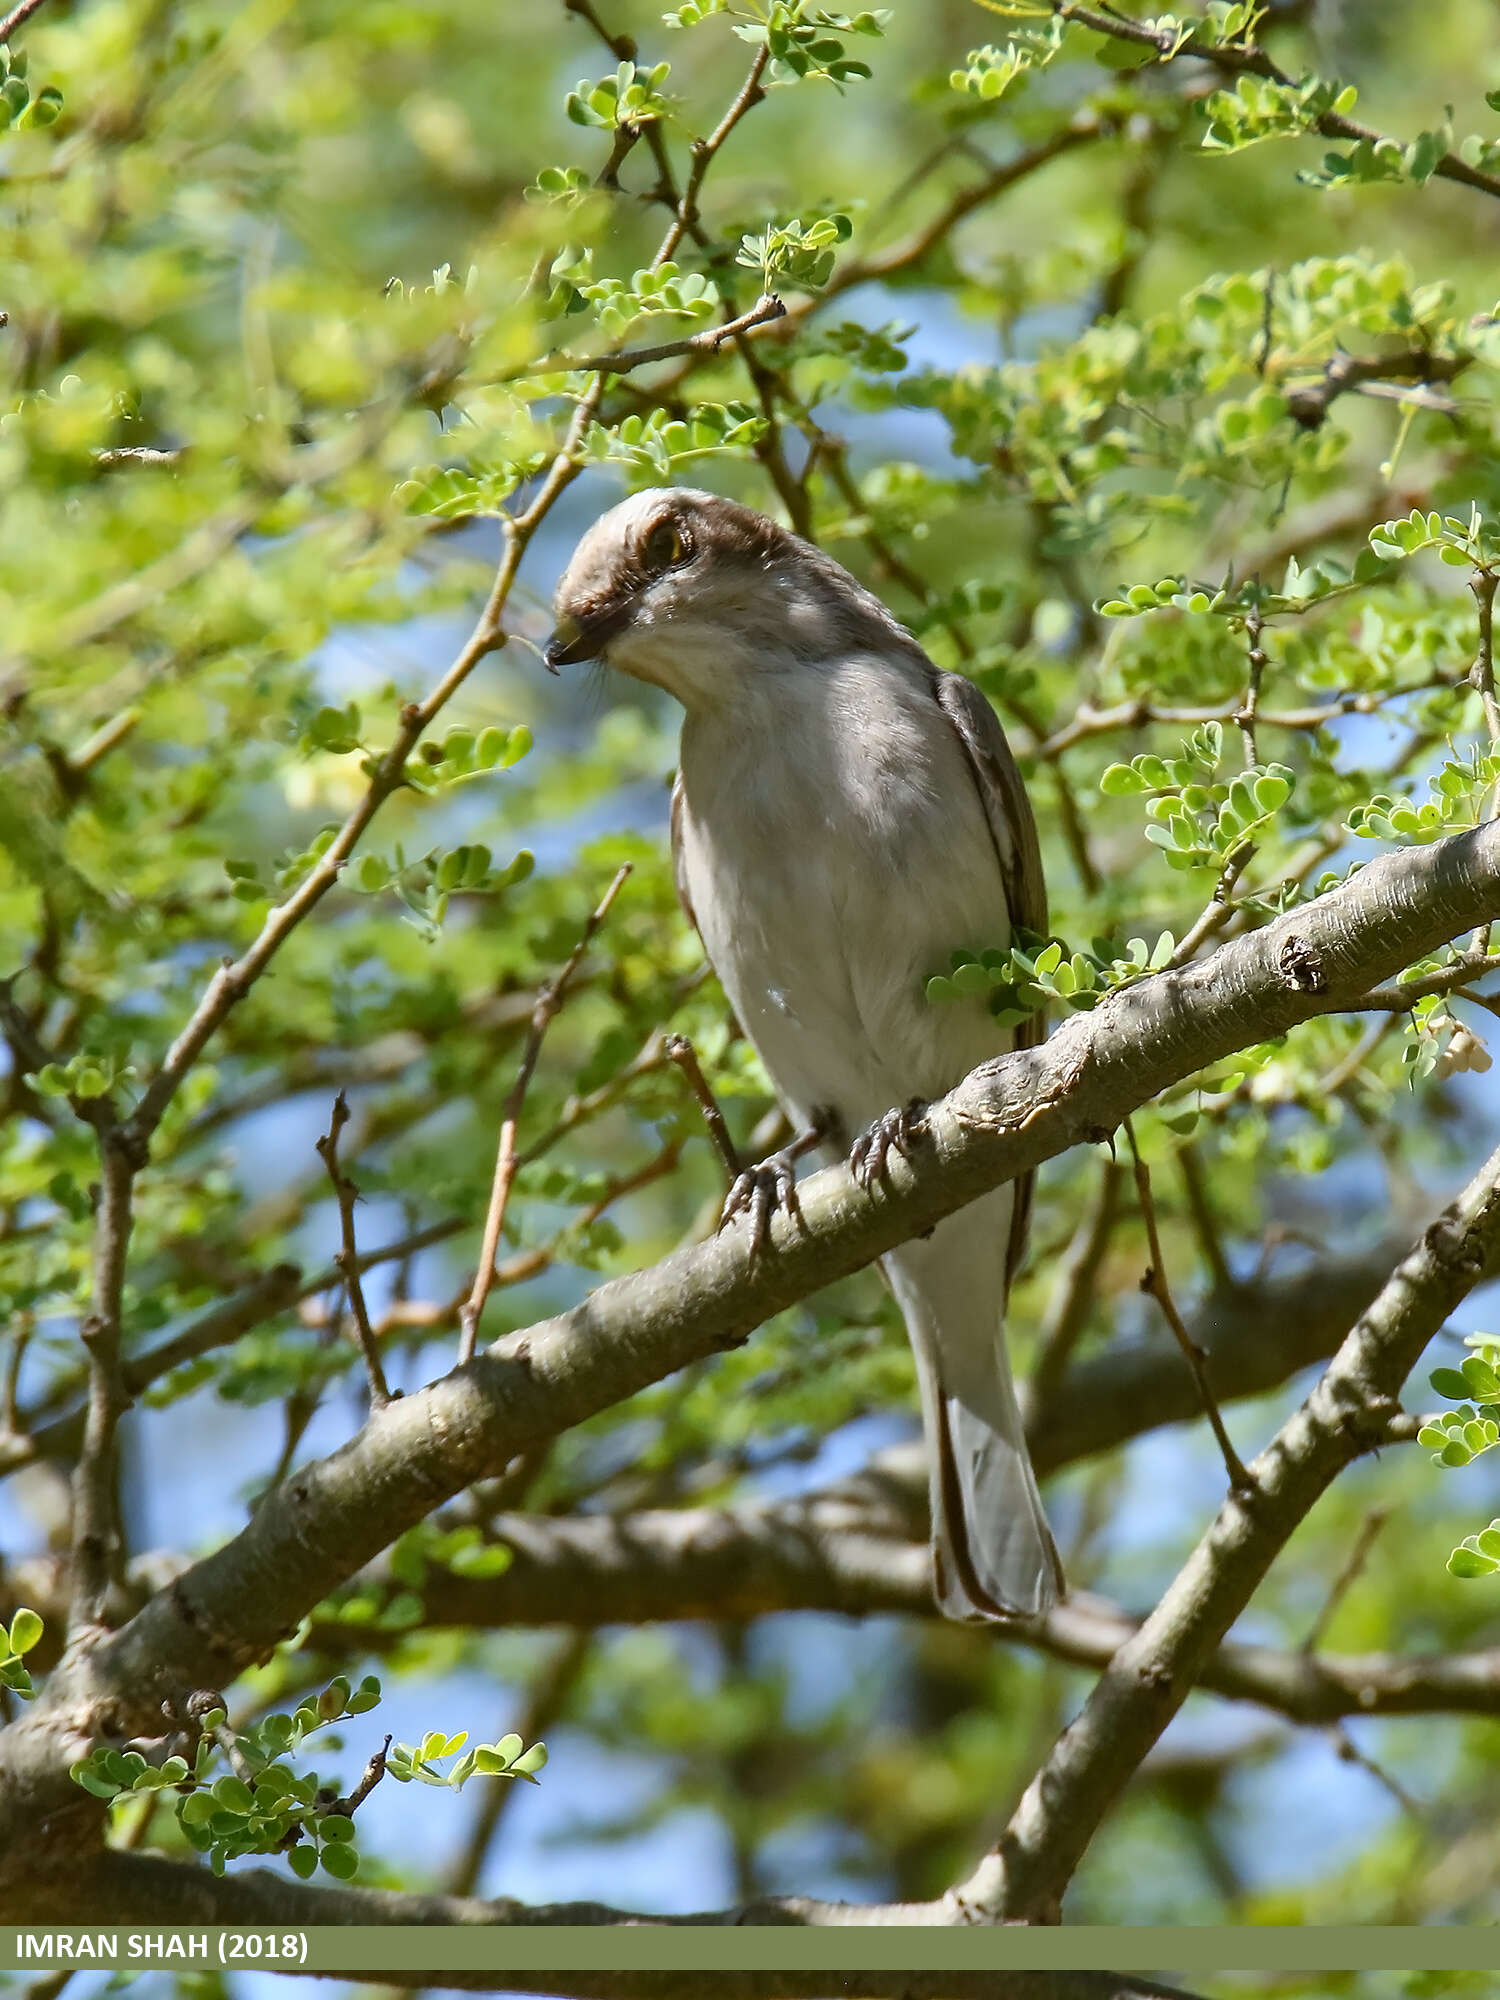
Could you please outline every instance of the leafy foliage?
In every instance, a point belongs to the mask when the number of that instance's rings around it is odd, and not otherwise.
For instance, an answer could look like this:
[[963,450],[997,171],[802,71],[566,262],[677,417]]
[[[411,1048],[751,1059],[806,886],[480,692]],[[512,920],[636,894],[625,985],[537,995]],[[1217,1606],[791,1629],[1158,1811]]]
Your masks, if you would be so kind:
[[[767,1084],[678,910],[663,841],[676,718],[621,684],[589,698],[537,668],[551,579],[586,520],[629,486],[691,479],[781,513],[883,595],[940,666],[970,674],[1003,717],[1038,811],[1050,894],[1049,934],[953,938],[947,962],[913,968],[936,1006],[987,1006],[998,1031],[1070,1012],[1320,895],[1384,847],[1431,842],[1490,818],[1500,786],[1485,619],[1500,566],[1500,346],[1479,176],[1500,171],[1481,92],[1478,0],[1382,16],[1358,51],[1229,0],[1150,16],[1148,43],[1022,0],[961,23],[924,6],[843,12],[804,0],[684,0],[669,13],[598,0],[614,49],[563,7],[303,7],[236,22],[206,0],[42,9],[0,59],[0,622],[0,959],[7,1047],[0,1146],[0,1311],[11,1345],[0,1472],[77,1452],[97,1291],[101,1122],[133,1116],[226,967],[248,965],[149,1135],[115,1312],[141,1481],[192,1468],[148,1516],[128,1482],[109,1615],[160,1585],[146,1522],[196,1556],[357,1422],[363,1388],[337,1203],[315,1145],[336,1090],[354,1105],[344,1156],[373,1333],[394,1387],[416,1387],[452,1365],[506,1102],[537,1004],[618,866],[634,873],[586,955],[531,1074],[483,1340],[525,1328],[709,1227],[723,1186],[665,1035],[690,1037],[747,1158],[780,1142]],[[640,1758],[650,1796],[579,1784],[569,1804],[591,1838],[639,1844],[687,1810],[716,1816],[746,1894],[827,1879],[911,1897],[945,1889],[1078,1691],[1071,1669],[918,1623],[817,1629],[816,1671],[772,1622],[601,1635],[568,1682],[547,1638],[483,1626],[525,1543],[515,1513],[552,1525],[753,1500],[912,1418],[917,1387],[892,1306],[868,1274],[825,1291],[736,1349],[589,1421],[363,1563],[223,1705],[160,1741],[97,1744],[75,1774],[127,1834],[220,1869],[281,1852],[300,1875],[422,1874],[384,1780],[349,1812],[325,1732],[371,1712],[382,1680],[423,1709],[385,1775],[452,1791],[477,1775],[535,1779],[542,1746],[425,1726],[465,1672],[556,1703],[574,1745]],[[1408,967],[1409,1009],[1314,1021],[1193,1076],[1134,1121],[1184,1312],[1401,1226],[1477,1151],[1497,955],[1479,938]],[[1212,1765],[1149,1767],[1088,1858],[1072,1913],[1097,1920],[1392,1921],[1493,1915],[1493,1891],[1443,1867],[1432,1831],[1362,1825],[1363,1861],[1276,1867],[1243,1750],[1225,1738]],[[1337,1611],[1339,1649],[1423,1654],[1481,1644],[1482,1614],[1450,1580],[1500,1568],[1500,1526],[1466,1538],[1423,1454],[1388,1452],[1337,1484],[1257,1598],[1258,1642],[1298,1647],[1370,1504],[1412,1501]],[[1111,1169],[1102,1143],[1048,1169],[1009,1322],[1018,1356],[1088,1363],[1142,1331],[1142,1218],[1112,1194],[1093,1259],[1083,1229]],[[1158,1594],[1210,1505],[1197,1444],[1174,1434],[1058,1482],[1074,1586],[1141,1610]],[[1470,1717],[1407,1772],[1452,1838],[1485,1825],[1493,1723]],[[1454,1406],[1421,1433],[1441,1466],[1466,1467],[1496,1444],[1500,1359],[1484,1345],[1433,1383]],[[52,1666],[67,1614],[6,1557],[0,1717]],[[782,319],[713,344],[762,291],[787,295]],[[507,581],[471,659],[463,636],[496,578]],[[54,1545],[41,1476],[24,1546]],[[1234,67],[1269,48],[1285,81]],[[414,737],[409,718],[468,659]]]
[[[348,1799],[315,1771],[297,1772],[289,1761],[310,1737],[337,1722],[372,1711],[381,1701],[380,1681],[370,1674],[355,1688],[342,1676],[289,1712],[269,1711],[244,1731],[230,1731],[223,1707],[199,1707],[190,1730],[198,1738],[190,1756],[172,1753],[152,1761],[136,1749],[100,1746],[73,1766],[72,1777],[84,1790],[112,1805],[169,1792],[181,1837],[221,1875],[229,1859],[284,1854],[293,1873],[306,1880],[320,1869],[340,1882],[354,1879],[359,1867],[354,1814],[366,1793]],[[519,1777],[533,1783],[546,1762],[545,1745],[526,1746],[517,1734],[466,1749],[467,1732],[447,1736],[438,1731],[427,1733],[418,1747],[386,1740],[373,1769],[404,1784],[415,1780],[459,1790],[471,1775]],[[437,1771],[438,1762],[463,1752],[447,1774]],[[336,1750],[339,1741],[330,1737],[325,1747]]]

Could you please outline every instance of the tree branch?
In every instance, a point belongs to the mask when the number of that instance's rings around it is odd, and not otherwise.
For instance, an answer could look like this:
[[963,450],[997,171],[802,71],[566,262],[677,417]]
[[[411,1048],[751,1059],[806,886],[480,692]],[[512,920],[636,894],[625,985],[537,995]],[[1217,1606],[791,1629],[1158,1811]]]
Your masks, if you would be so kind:
[[44,4],[44,0],[21,0],[19,4],[9,11],[0,22],[0,44],[6,43],[19,27],[29,20]]
[[89,1382],[81,1450],[73,1478],[72,1593],[69,1621],[70,1635],[97,1624],[119,1555],[117,1426],[130,1401],[120,1362],[121,1316],[129,1241],[132,1227],[134,1183],[140,1162],[111,1118],[99,1128],[100,1181],[94,1227],[92,1297],[79,1332],[88,1354]]
[[[424,1628],[474,1631],[569,1625],[582,1632],[612,1625],[693,1619],[731,1621],[801,1610],[856,1616],[896,1613],[935,1619],[927,1541],[926,1476],[920,1449],[900,1446],[840,1484],[789,1500],[729,1507],[644,1510],[620,1516],[498,1515],[488,1525],[495,1541],[511,1550],[511,1567],[493,1579],[433,1571],[421,1589]],[[1194,1686],[1226,1699],[1253,1703],[1301,1724],[1325,1724],[1349,1715],[1500,1714],[1500,1646],[1471,1653],[1336,1655],[1225,1640],[1208,1659]],[[1000,1641],[1088,1669],[1104,1669],[1144,1619],[1093,1595],[1079,1592],[1042,1619],[999,1632]],[[313,1624],[308,1643],[338,1659],[349,1645],[350,1630],[331,1621]],[[369,1644],[369,1630],[360,1627],[355,1643]]]
[[0,1867],[50,1865],[34,1826],[45,1816],[52,1843],[86,1842],[94,1806],[68,1782],[58,1731],[72,1750],[101,1730],[149,1731],[173,1686],[223,1686],[274,1645],[324,1596],[435,1505],[540,1443],[683,1366],[743,1341],[763,1319],[877,1257],[976,1197],[1079,1142],[1097,1140],[1159,1091],[1238,1049],[1341,1007],[1433,946],[1500,914],[1500,824],[1490,823],[1441,842],[1380,857],[1332,892],[1224,945],[1202,964],[1141,979],[1064,1023],[1046,1045],[985,1063],[928,1113],[925,1138],[911,1160],[892,1158],[888,1186],[863,1191],[844,1167],[830,1168],[801,1184],[801,1220],[778,1216],[758,1257],[738,1231],[676,1253],[651,1270],[605,1284],[572,1311],[502,1341],[427,1389],[387,1405],[336,1456],[301,1467],[266,1499],[244,1531],[152,1600],[131,1623],[52,1681],[47,1700],[0,1736],[0,1856],[28,1857]]
[[[1164,62],[1188,58],[1203,60],[1231,74],[1252,74],[1285,87],[1293,87],[1294,80],[1261,47],[1200,43],[1196,33],[1181,41],[1175,28],[1160,28],[1119,15],[1076,4],[1076,0],[1052,0],[1052,11],[1061,18],[1078,24],[1101,36],[1153,49]],[[1500,197],[1500,178],[1472,167],[1451,151],[1445,152],[1431,171],[1436,176]],[[1318,115],[1312,126],[1321,136],[1347,141],[1392,144],[1385,134],[1330,110]]]
[[1251,1465],[1252,1494],[1230,1493],[1211,1526],[1151,1615],[1112,1659],[1085,1707],[1031,1783],[1000,1841],[956,1895],[996,1919],[1043,1921],[1055,1916],[1064,1890],[1101,1820],[1182,1703],[1290,1536],[1340,1471],[1384,1436],[1404,1381],[1430,1339],[1480,1278],[1500,1242],[1500,1156],[1498,1151],[1410,1252],[1348,1335],[1309,1398]]
[[522,371],[529,376],[582,371],[619,375],[647,365],[682,356],[716,353],[723,344],[787,317],[787,310],[780,297],[765,293],[748,310],[736,317],[685,337],[656,344],[580,358],[557,355]]

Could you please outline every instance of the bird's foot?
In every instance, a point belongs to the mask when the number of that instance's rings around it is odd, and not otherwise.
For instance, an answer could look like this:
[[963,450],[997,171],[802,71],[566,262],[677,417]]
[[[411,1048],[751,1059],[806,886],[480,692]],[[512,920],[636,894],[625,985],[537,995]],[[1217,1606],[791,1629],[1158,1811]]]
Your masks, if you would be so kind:
[[772,1218],[779,1209],[801,1224],[802,1218],[791,1149],[786,1149],[739,1173],[729,1190],[722,1207],[717,1227],[720,1232],[743,1213],[750,1217],[752,1255],[758,1254],[768,1245]]
[[821,1110],[814,1112],[812,1124],[785,1147],[737,1175],[723,1203],[717,1229],[721,1231],[741,1214],[749,1214],[752,1232],[751,1249],[754,1256],[768,1245],[772,1218],[782,1210],[801,1226],[803,1219],[793,1164],[828,1137],[835,1124],[834,1113]]
[[849,1154],[850,1169],[858,1183],[867,1190],[877,1181],[888,1181],[889,1158],[892,1150],[909,1159],[911,1143],[925,1130],[927,1106],[923,1100],[914,1098],[903,1107],[887,1111],[857,1137]]

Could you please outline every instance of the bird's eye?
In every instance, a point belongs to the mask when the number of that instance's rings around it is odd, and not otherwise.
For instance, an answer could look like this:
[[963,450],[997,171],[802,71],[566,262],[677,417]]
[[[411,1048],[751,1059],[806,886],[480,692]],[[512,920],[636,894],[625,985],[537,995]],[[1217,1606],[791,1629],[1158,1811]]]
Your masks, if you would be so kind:
[[660,521],[650,531],[645,539],[642,550],[644,561],[649,571],[656,574],[685,562],[692,555],[692,545],[685,533],[670,521]]

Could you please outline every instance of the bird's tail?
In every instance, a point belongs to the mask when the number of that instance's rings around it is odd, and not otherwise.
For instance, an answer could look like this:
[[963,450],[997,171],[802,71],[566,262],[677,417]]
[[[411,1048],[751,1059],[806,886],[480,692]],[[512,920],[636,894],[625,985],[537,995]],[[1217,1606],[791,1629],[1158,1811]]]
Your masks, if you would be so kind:
[[1062,1570],[1031,1466],[1002,1331],[1006,1213],[989,1214],[993,1197],[943,1222],[929,1239],[903,1246],[885,1261],[915,1349],[927,1436],[936,1597],[944,1615],[961,1620],[1012,1618],[1046,1611],[1065,1589]]

